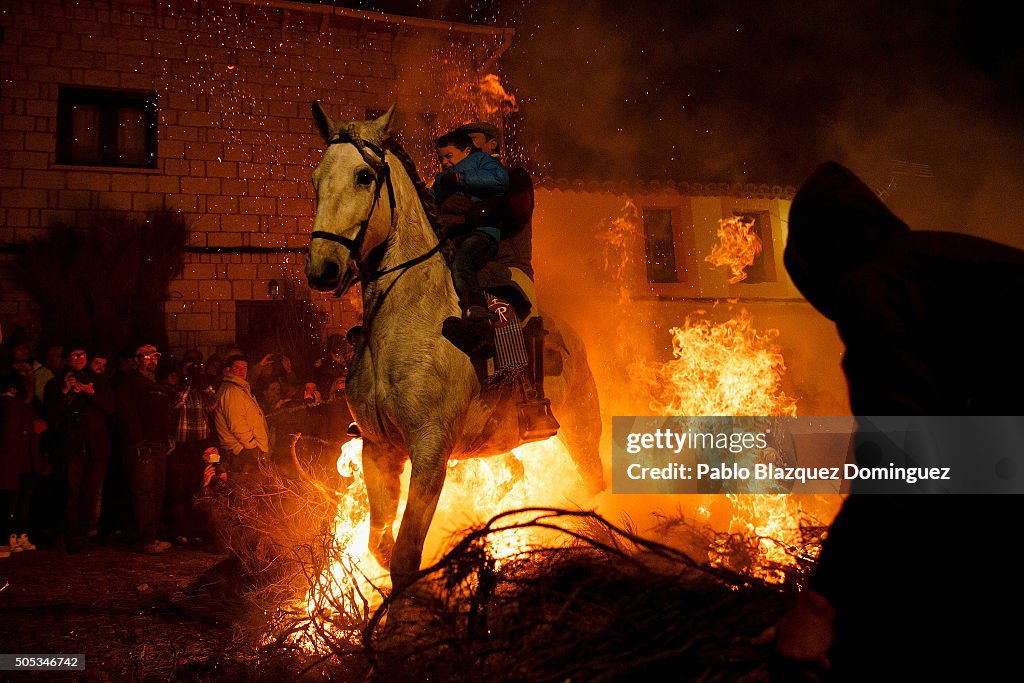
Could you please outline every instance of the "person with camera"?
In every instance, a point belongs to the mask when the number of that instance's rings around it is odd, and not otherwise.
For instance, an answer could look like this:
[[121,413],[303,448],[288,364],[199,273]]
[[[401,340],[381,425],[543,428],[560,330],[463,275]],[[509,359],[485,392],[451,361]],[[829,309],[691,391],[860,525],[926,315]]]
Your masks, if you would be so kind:
[[224,519],[223,503],[229,498],[230,492],[227,470],[217,447],[210,445],[203,449],[201,456],[201,467],[200,486],[192,500],[195,517],[196,542],[201,541],[205,550],[217,553],[224,553],[229,550],[228,541],[225,535],[225,525],[231,522]]
[[65,550],[72,553],[88,550],[87,536],[95,524],[110,453],[110,441],[105,418],[114,411],[114,397],[106,380],[87,369],[88,353],[83,342],[70,342],[64,345],[64,369],[47,382],[44,392],[44,405],[52,428],[51,457],[64,513],[61,525]]
[[174,409],[174,398],[168,385],[157,381],[156,372],[161,355],[152,344],[143,344],[135,350],[135,371],[126,375],[118,387],[117,399],[119,415],[124,432],[124,457],[133,503],[137,533],[137,549],[146,554],[162,553],[171,546],[169,542],[157,539],[157,532],[160,521],[166,490],[167,457],[175,445],[172,436]]
[[283,385],[298,386],[298,377],[294,370],[290,357],[282,354],[274,353],[266,353],[250,370],[248,374],[248,381],[252,386],[263,385],[276,377]]

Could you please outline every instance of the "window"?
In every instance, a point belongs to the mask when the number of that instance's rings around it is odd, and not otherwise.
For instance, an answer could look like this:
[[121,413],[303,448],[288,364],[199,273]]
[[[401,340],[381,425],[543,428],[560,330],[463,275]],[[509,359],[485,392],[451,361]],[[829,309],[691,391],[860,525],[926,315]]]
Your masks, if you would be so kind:
[[649,283],[667,283],[678,282],[675,253],[675,245],[672,222],[672,211],[668,209],[643,209],[643,221],[646,243],[647,270]]
[[761,243],[762,248],[756,256],[752,265],[747,268],[747,278],[739,284],[751,284],[776,282],[775,261],[770,216],[769,211],[749,211],[733,210],[733,216],[742,217],[753,222],[752,232],[757,236]]
[[58,99],[58,163],[69,164],[151,168],[156,167],[157,122],[156,94],[149,92],[61,87]]

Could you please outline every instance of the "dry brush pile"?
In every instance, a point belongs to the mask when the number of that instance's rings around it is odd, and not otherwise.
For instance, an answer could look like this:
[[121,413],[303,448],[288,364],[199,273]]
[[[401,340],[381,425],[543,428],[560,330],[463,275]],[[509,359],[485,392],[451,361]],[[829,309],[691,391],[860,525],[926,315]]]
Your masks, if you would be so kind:
[[[274,662],[300,678],[341,680],[550,681],[615,681],[635,678],[713,681],[758,680],[805,680],[810,673],[779,661],[768,646],[755,646],[750,641],[782,614],[805,579],[811,563],[808,547],[790,549],[797,561],[786,568],[786,583],[771,586],[745,572],[757,541],[737,534],[716,534],[679,516],[664,520],[656,532],[659,538],[673,538],[671,546],[642,537],[634,528],[616,526],[593,512],[538,508],[509,511],[458,538],[436,563],[420,572],[413,583],[377,596],[354,589],[328,596],[313,610],[304,602],[310,588],[332,564],[333,485],[321,485],[299,464],[288,478],[275,469],[264,472],[260,484],[223,501],[235,528],[229,536],[244,579],[244,601],[250,608],[249,632],[260,644],[249,661]],[[490,547],[495,535],[543,529],[560,542],[533,548],[514,557],[495,559]],[[318,651],[312,654],[295,643],[297,634],[312,632]],[[821,529],[807,525],[808,546],[820,541]]]

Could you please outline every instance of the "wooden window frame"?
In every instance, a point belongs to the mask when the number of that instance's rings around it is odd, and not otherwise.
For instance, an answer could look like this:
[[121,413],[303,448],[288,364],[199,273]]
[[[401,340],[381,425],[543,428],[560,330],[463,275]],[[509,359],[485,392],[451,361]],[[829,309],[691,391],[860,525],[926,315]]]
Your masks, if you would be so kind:
[[[158,113],[156,93],[148,91],[60,86],[58,98],[57,163],[63,165],[123,168],[156,168],[158,160],[157,149],[157,135]],[[119,151],[117,143],[118,123],[118,111],[123,108],[139,108],[145,116],[145,147],[146,161],[142,163],[124,163],[119,160]],[[99,158],[85,160],[73,158],[73,108],[77,105],[90,105],[99,107]]]

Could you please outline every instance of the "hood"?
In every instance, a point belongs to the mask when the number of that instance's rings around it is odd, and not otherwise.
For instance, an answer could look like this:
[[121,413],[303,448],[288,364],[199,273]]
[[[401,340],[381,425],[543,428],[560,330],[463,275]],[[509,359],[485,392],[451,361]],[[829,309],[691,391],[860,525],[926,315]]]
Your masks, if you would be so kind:
[[862,264],[884,252],[887,237],[911,232],[908,226],[895,216],[868,187],[849,170],[835,162],[828,162],[818,167],[797,192],[790,209],[788,238],[784,253],[784,263],[794,284],[814,307],[829,318],[835,320],[835,302],[840,284],[845,276]]

